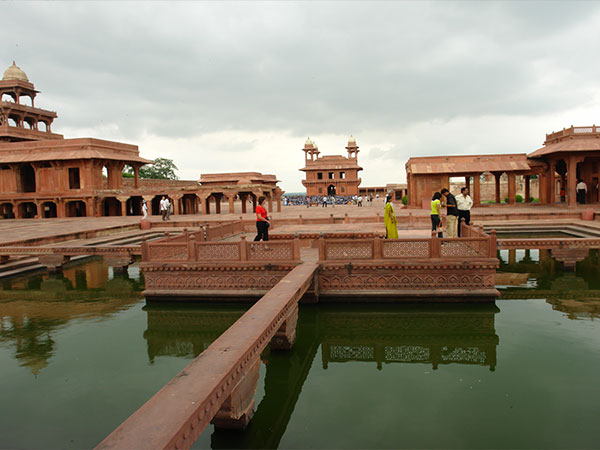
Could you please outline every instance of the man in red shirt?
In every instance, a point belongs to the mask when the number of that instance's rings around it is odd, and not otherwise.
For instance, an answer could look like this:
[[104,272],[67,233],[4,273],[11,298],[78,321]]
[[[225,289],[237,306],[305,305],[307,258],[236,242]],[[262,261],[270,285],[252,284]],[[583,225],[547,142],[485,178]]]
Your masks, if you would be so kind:
[[257,222],[256,220],[257,235],[253,241],[258,241],[262,239],[264,241],[268,241],[268,230],[270,223],[264,204],[266,198],[262,195],[258,200],[258,205],[256,208]]

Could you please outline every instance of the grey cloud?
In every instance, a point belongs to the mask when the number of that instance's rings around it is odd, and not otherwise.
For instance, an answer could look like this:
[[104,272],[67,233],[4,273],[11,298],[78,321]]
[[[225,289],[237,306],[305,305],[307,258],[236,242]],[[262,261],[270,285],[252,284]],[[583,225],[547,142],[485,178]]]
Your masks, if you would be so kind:
[[[581,86],[593,85],[600,66],[598,59],[590,56],[600,54],[600,33],[589,17],[600,17],[598,3],[570,2],[349,3],[20,3],[4,2],[3,7],[3,29],[8,44],[0,50],[0,59],[7,67],[14,58],[40,90],[39,105],[58,110],[57,132],[63,122],[73,128],[116,123],[122,135],[133,141],[145,131],[174,138],[222,130],[290,130],[294,135],[303,136],[345,130],[393,130],[426,120],[498,114],[533,115],[567,109],[585,101],[589,93]],[[565,85],[541,88],[534,64],[542,58],[569,71]],[[588,40],[568,39],[580,32],[586,26]]]

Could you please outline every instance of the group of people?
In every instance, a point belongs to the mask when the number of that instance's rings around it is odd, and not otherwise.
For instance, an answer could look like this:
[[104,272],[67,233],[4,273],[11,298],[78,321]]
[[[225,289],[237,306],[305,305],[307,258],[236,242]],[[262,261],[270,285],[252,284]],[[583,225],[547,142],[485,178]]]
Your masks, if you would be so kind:
[[[159,208],[162,219],[164,221],[170,220],[170,216],[172,213],[173,208],[171,203],[168,197],[164,196],[163,195],[159,203]],[[143,219],[146,219],[148,215],[148,206],[146,200],[142,198],[142,205],[141,210],[142,208]]]
[[[463,220],[466,225],[470,225],[470,213],[473,203],[467,187],[461,187],[461,194],[455,197],[447,188],[435,193],[431,201],[431,219],[432,231],[437,232],[438,237],[443,237],[442,204],[442,196],[445,200],[446,212],[446,233],[447,237],[460,237],[460,224]],[[391,195],[387,195],[386,200],[384,214],[384,222],[386,230],[386,238],[391,239],[398,239],[397,222],[396,216],[393,207]]]

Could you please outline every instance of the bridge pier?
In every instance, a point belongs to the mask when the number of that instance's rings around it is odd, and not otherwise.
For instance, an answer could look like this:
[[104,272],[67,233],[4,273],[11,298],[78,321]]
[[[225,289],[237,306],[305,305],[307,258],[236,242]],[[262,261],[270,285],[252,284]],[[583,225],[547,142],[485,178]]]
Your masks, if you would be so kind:
[[210,423],[217,429],[226,430],[230,429],[237,430],[244,430],[254,414],[255,408],[255,395],[259,376],[260,360],[257,357],[251,367],[247,370],[242,378],[224,402],[219,410]]
[[62,266],[70,260],[70,256],[62,254],[56,253],[49,254],[43,254],[38,256],[38,263],[46,267],[51,274],[60,273],[62,270]]
[[121,253],[123,254],[109,255],[105,255],[104,260],[108,266],[113,267],[113,274],[127,274],[128,266],[133,263],[135,259],[131,254],[127,253]]
[[290,312],[270,342],[270,350],[290,350],[292,347],[296,339],[296,328],[298,317],[298,304],[293,308]]

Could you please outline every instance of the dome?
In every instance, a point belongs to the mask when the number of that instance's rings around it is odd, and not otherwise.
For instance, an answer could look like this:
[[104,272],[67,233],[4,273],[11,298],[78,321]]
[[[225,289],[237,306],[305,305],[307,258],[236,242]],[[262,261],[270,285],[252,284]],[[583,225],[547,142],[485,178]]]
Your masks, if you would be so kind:
[[309,139],[311,138],[307,138],[306,143],[305,141],[305,146],[303,147],[308,148],[312,148],[313,146],[313,142]]
[[2,80],[4,81],[9,80],[17,80],[22,81],[29,82],[28,78],[24,71],[23,71],[16,65],[14,60],[13,64],[4,72]]
[[348,146],[356,146],[356,139],[351,135],[348,141]]

